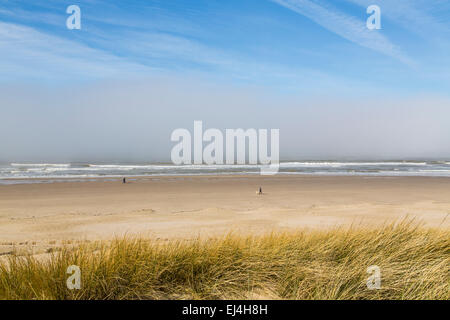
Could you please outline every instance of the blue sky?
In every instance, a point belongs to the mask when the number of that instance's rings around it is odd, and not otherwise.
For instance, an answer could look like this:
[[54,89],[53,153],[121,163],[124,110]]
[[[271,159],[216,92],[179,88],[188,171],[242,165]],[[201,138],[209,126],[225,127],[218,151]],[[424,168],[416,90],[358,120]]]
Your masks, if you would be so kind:
[[[73,1],[36,0],[28,1],[0,0],[0,111],[1,115],[0,138],[0,161],[113,161],[168,161],[171,149],[170,134],[176,128],[191,128],[194,120],[202,120],[206,128],[280,128],[280,159],[389,159],[450,158],[450,0],[245,0]],[[381,30],[368,30],[366,8],[374,3],[381,8]],[[66,29],[67,7],[75,4],[81,8],[81,30]]]
[[[184,1],[163,0],[159,1],[52,1],[22,1],[0,0],[0,83],[47,83],[52,84],[90,82],[100,80],[136,78],[166,74],[185,76],[196,76],[221,83],[260,85],[274,89],[313,92],[327,90],[339,92],[346,91],[354,95],[377,91],[407,95],[418,92],[446,95],[450,92],[450,1],[404,0],[386,1],[374,0],[230,0],[224,1],[206,0]],[[365,26],[367,17],[366,8],[373,3],[381,7],[382,30],[368,30]],[[72,4],[80,5],[82,30],[67,30],[65,23],[67,18],[66,7]]]

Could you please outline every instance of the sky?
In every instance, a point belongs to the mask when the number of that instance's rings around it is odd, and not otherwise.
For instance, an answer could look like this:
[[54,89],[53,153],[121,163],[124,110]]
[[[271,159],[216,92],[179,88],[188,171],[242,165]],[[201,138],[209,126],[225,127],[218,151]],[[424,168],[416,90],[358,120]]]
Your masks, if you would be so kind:
[[[205,127],[228,128],[280,128],[281,159],[333,159],[450,158],[450,1],[438,0],[288,0],[98,1],[58,1],[48,0],[22,1],[0,0],[0,113],[2,117],[0,132],[0,161],[169,161],[171,147],[170,132],[179,127],[192,129],[194,120],[203,120]],[[367,7],[375,4],[381,8],[381,30],[370,30],[366,27]],[[68,30],[66,7],[77,4],[81,10],[81,30]]]

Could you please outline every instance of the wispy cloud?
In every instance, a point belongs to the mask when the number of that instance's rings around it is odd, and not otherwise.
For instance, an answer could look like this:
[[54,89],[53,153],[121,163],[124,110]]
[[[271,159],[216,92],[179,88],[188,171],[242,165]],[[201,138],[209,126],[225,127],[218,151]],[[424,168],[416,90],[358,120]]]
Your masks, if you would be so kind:
[[130,75],[145,67],[135,63],[99,50],[87,47],[82,44],[38,31],[30,27],[0,22],[0,68],[2,72],[0,79],[8,81],[24,78],[47,80],[56,79],[62,80],[77,77],[96,79],[116,75]]
[[182,73],[199,77],[231,78],[238,82],[260,84],[280,84],[289,89],[289,84],[295,84],[295,90],[310,88],[314,84],[322,89],[337,90],[336,83],[348,83],[348,79],[334,76],[321,71],[309,68],[287,67],[283,64],[254,62],[249,58],[215,48],[191,39],[162,32],[146,31],[105,32],[100,29],[90,33],[89,40],[78,41],[76,36],[71,39],[65,38],[27,26],[13,23],[0,22],[0,83],[23,81],[55,82],[59,83],[89,80],[147,77],[176,73]]
[[[437,88],[448,87],[448,59],[445,41],[427,42],[427,46],[419,45],[410,30],[390,23],[407,3],[402,0],[396,5],[388,1],[372,0],[381,4],[383,29],[370,31],[365,26],[365,5],[368,0],[347,0],[334,2],[323,0],[275,0],[258,3],[256,12],[249,6],[239,7],[239,0],[233,0],[236,4],[232,9],[220,2],[211,7],[205,6],[203,2],[185,4],[154,1],[131,1],[126,4],[107,1],[79,1],[82,8],[82,30],[76,31],[67,30],[65,26],[66,14],[65,7],[52,0],[35,2],[32,7],[24,0],[0,5],[0,82],[17,81],[29,82],[47,80],[56,82],[122,78],[154,76],[164,73],[198,77],[241,84],[272,85],[282,89],[307,90],[315,85],[317,91],[328,90],[333,83],[354,84],[360,90],[377,87],[388,88]],[[410,13],[420,21],[435,21],[422,29],[429,31],[432,25],[441,25],[442,17],[435,6],[426,13],[419,10],[423,5],[423,0],[411,0],[415,4],[407,7]],[[297,42],[291,32],[298,29],[298,21],[304,18],[297,13],[314,22],[309,30],[302,30],[305,41]],[[332,43],[320,40],[329,38],[328,30],[337,35]],[[279,10],[273,11],[274,2],[280,5]],[[444,37],[444,33],[435,32],[436,37]],[[367,72],[375,76],[368,79]],[[406,17],[401,23],[407,24]],[[329,50],[331,45],[336,51]],[[277,23],[266,23],[272,20]]]
[[272,0],[272,1],[304,16],[330,31],[350,41],[359,45],[376,51],[383,54],[394,58],[408,65],[414,65],[413,61],[401,51],[399,47],[394,44],[378,30],[369,30],[366,26],[366,22],[336,9],[320,1],[306,0]]

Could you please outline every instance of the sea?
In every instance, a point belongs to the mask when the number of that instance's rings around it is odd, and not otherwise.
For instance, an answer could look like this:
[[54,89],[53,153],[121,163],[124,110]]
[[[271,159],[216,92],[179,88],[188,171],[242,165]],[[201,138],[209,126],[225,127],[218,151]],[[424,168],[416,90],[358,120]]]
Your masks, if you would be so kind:
[[[0,184],[35,183],[50,182],[70,180],[86,180],[110,178],[157,176],[202,175],[255,175],[260,174],[260,165],[176,165],[169,163],[2,163],[0,167]],[[367,176],[417,176],[440,177],[450,177],[450,160],[416,161],[408,160],[374,161],[322,161],[313,160],[309,161],[281,161],[278,174],[283,175],[302,175]]]

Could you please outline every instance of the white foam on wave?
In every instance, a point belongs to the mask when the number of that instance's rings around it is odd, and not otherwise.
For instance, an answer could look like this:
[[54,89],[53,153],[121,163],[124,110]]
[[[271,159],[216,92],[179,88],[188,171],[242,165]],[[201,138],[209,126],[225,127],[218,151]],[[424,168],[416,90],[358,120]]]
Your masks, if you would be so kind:
[[[77,163],[71,164],[63,163],[59,164],[53,163],[13,163],[0,166],[0,179],[26,179],[81,178],[99,178],[129,176],[169,176],[173,175],[236,174],[256,174],[263,165],[255,164],[223,164],[209,165],[203,164],[199,165],[195,164],[177,165],[168,163],[142,164],[89,164]],[[348,161],[289,161],[280,163],[280,174],[333,175],[369,175],[400,176],[404,175],[413,176],[450,176],[450,162],[446,161],[431,162],[419,161]]]
[[244,165],[236,164],[229,165],[227,164],[219,164],[215,165],[201,164],[197,165],[195,164],[173,165],[173,164],[135,165],[98,165],[90,164],[88,168],[97,169],[107,169],[111,170],[115,169],[120,170],[145,169],[153,169],[158,170],[163,169],[161,170],[168,169],[207,169],[205,170],[212,169],[228,169],[251,168],[257,168],[261,165],[243,164]]
[[129,169],[146,168],[150,168],[154,166],[155,165],[118,165],[114,164],[102,165],[89,164],[88,167],[92,169]]

